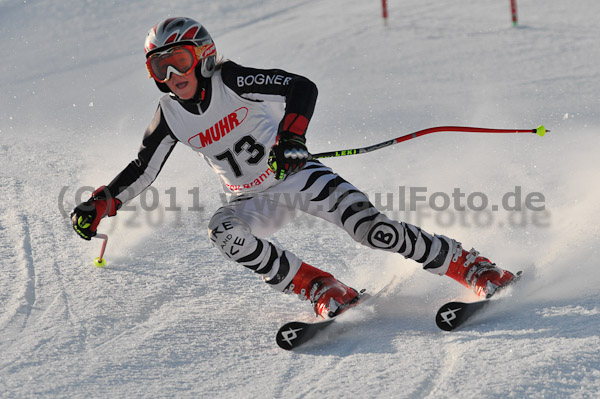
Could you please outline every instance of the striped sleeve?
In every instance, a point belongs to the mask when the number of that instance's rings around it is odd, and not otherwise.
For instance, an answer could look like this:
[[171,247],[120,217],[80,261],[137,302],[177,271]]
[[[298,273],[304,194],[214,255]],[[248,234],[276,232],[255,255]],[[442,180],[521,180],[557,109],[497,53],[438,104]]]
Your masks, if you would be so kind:
[[143,140],[138,152],[138,157],[134,160],[120,173],[113,180],[108,186],[111,195],[125,203],[138,195],[155,180],[178,141],[167,124],[159,104],[159,106],[152,121],[145,132]]

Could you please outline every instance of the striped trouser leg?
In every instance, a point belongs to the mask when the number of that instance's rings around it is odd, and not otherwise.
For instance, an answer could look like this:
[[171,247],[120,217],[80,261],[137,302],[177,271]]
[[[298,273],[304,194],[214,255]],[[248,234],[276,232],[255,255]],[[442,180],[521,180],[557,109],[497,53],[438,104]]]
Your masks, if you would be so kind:
[[280,204],[271,202],[267,199],[247,197],[241,198],[218,210],[212,217],[208,227],[210,238],[213,244],[226,258],[234,261],[262,276],[265,282],[278,291],[283,291],[290,283],[301,265],[301,261],[292,253],[276,246],[262,237],[272,234],[294,217],[294,211]]
[[[362,192],[335,173],[329,168],[317,162],[311,162],[302,171],[269,190],[273,194],[279,194],[279,201],[284,201],[298,209],[333,223],[344,229],[355,241],[372,248],[395,252],[423,264],[423,268],[433,273],[443,275],[449,267],[456,241],[444,236],[431,234],[416,226],[402,222],[392,221],[376,209]],[[295,196],[289,197],[291,193]]]

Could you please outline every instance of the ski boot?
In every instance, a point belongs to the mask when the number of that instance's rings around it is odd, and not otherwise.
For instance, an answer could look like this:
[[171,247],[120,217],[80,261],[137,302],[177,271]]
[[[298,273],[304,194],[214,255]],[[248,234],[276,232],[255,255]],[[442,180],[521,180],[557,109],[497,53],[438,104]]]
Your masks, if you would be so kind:
[[356,304],[361,295],[354,289],[340,282],[332,275],[303,262],[294,278],[285,291],[287,293],[293,293],[298,295],[303,299],[308,299],[314,307],[315,314],[324,318],[331,318],[336,316]]
[[445,275],[459,282],[468,288],[471,288],[479,297],[490,298],[498,290],[508,285],[515,280],[519,276],[498,267],[483,256],[479,256],[479,252],[472,249],[468,252],[462,249],[460,243],[457,243],[452,260]]

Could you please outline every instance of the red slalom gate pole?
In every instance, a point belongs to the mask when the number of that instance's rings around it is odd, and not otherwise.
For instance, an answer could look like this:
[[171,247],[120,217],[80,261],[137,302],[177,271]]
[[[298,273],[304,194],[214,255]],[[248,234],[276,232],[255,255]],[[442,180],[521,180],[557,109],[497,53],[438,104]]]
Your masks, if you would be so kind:
[[517,7],[516,0],[511,0],[511,10],[513,26],[515,26],[516,27],[518,22],[517,19]]
[[387,26],[388,13],[387,4],[387,0],[382,0],[382,16],[384,21],[384,25]]
[[439,132],[454,132],[477,133],[526,133],[532,133],[542,137],[549,131],[541,125],[536,128],[530,129],[497,129],[472,127],[450,126],[442,126],[425,129],[411,133],[383,142],[373,145],[365,147],[353,149],[333,151],[314,154],[310,155],[308,159],[314,159],[338,157],[351,155],[362,154],[383,148],[419,137],[429,134]]

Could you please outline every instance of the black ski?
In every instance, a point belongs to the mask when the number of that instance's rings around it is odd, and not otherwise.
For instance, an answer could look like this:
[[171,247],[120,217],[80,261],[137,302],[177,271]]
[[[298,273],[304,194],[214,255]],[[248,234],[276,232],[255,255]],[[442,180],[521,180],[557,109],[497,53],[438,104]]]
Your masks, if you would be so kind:
[[321,321],[311,323],[295,321],[287,323],[280,328],[276,336],[276,341],[279,347],[286,350],[291,350],[303,344],[311,339],[319,332],[323,330],[333,323],[336,319],[332,318]]
[[438,311],[435,318],[437,326],[444,331],[451,331],[461,326],[475,314],[486,307],[492,301],[489,299],[473,302],[450,302],[442,306]]
[[357,307],[379,296],[389,288],[395,282],[395,276],[388,284],[376,293],[372,295],[365,293],[361,294],[360,301],[339,316],[332,318],[314,322],[305,322],[295,321],[284,324],[278,331],[276,335],[276,341],[279,347],[286,350],[292,350],[312,339],[318,333],[324,330],[336,321],[341,316],[351,311]]
[[[439,328],[445,331],[452,331],[461,326],[471,318],[492,303],[501,300],[499,299],[485,299],[473,302],[458,302],[460,301],[449,302],[440,307],[435,317],[436,324]],[[518,272],[515,277],[515,278],[508,286],[512,285],[518,281],[521,277],[522,272]],[[500,291],[499,289],[496,293]]]

